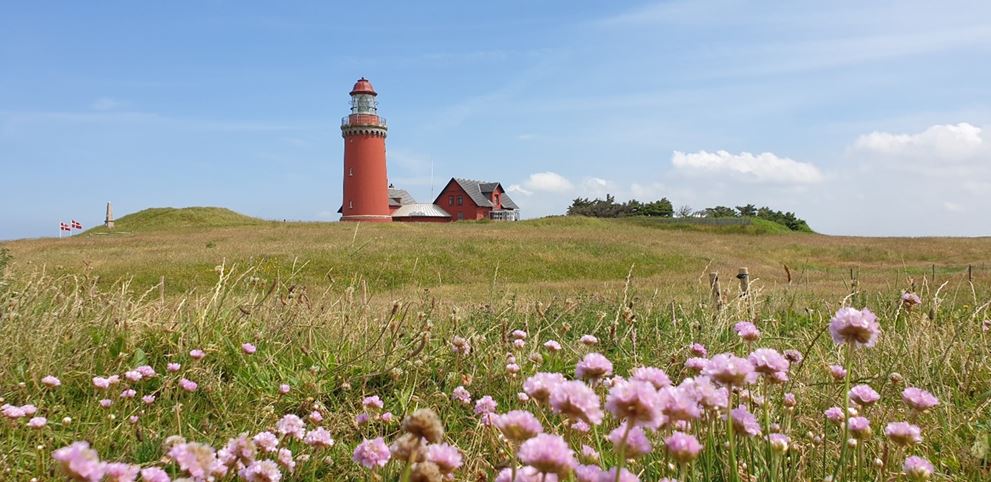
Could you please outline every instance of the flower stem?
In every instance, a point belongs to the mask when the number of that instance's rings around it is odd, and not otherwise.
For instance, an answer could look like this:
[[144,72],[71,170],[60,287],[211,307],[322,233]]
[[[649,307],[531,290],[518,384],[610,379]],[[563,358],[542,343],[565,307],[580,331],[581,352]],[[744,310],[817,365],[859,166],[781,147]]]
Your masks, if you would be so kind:
[[848,395],[850,388],[850,379],[852,376],[850,362],[852,345],[848,343],[845,346],[844,367],[847,371],[844,381],[844,389],[841,395],[843,399],[842,405],[844,417],[842,437],[840,441],[841,447],[840,457],[832,475],[832,480],[836,482],[840,469],[844,464],[847,451],[847,444],[849,425],[849,404]]
[[621,476],[625,463],[626,441],[633,427],[631,422],[627,420],[627,425],[620,442],[618,454],[619,458],[616,469],[615,482],[620,482]]

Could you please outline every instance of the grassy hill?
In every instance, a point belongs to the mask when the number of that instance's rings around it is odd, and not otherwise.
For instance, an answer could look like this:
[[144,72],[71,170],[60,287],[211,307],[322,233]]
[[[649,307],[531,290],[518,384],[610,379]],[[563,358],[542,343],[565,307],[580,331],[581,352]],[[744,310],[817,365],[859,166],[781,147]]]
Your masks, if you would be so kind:
[[255,225],[265,223],[265,221],[244,215],[225,208],[213,207],[198,207],[176,208],[167,207],[163,208],[150,208],[135,213],[129,214],[115,220],[115,229],[111,231],[102,226],[97,227],[87,230],[84,234],[126,233],[178,229],[220,227]]

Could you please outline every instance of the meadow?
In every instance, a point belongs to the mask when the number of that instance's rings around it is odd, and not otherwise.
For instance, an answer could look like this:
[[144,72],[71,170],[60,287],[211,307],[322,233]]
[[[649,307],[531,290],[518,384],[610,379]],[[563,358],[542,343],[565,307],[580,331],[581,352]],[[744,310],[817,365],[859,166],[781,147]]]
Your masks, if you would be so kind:
[[[4,480],[529,480],[988,480],[991,433],[991,239],[860,238],[784,233],[763,225],[721,227],[575,218],[550,218],[517,223],[457,223],[443,226],[265,222],[207,216],[120,225],[112,234],[98,229],[72,239],[19,240],[0,244],[9,254],[0,284],[0,395],[4,408],[0,432],[0,467]],[[735,273],[746,265],[752,275],[748,293],[742,295]],[[719,307],[713,299],[707,273],[720,272]]]

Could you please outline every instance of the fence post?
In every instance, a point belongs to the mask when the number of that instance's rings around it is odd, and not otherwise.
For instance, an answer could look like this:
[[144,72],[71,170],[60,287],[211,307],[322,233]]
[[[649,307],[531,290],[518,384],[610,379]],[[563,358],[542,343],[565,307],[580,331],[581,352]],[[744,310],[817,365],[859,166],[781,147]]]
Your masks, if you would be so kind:
[[968,277],[968,282],[973,282],[973,276],[972,269],[972,265],[968,265],[967,275]]
[[163,274],[160,278],[159,289],[160,300],[164,305],[165,299],[165,278]]
[[712,303],[716,310],[720,310],[722,306],[720,285],[718,277],[718,272],[710,272],[709,275],[710,289],[711,293]]
[[746,297],[749,293],[749,289],[750,281],[749,272],[747,267],[740,267],[737,277],[740,281],[740,285],[741,297]]

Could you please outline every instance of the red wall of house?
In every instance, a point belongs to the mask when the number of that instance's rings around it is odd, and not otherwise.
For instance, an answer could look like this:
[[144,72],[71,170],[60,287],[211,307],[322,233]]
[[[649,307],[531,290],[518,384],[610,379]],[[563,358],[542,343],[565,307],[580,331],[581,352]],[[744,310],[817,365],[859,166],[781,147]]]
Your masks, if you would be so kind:
[[[491,210],[489,207],[478,207],[464,191],[457,182],[451,181],[440,194],[437,199],[436,204],[451,214],[451,220],[455,221],[461,220],[458,215],[459,213],[463,214],[463,220],[476,220],[487,219]],[[458,202],[459,195],[462,200],[460,206]],[[450,201],[453,195],[453,203]]]

